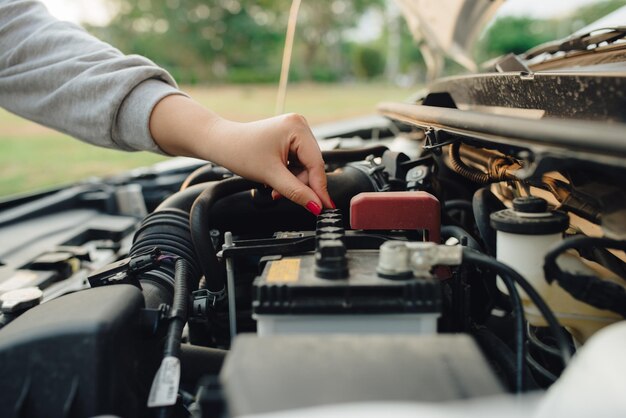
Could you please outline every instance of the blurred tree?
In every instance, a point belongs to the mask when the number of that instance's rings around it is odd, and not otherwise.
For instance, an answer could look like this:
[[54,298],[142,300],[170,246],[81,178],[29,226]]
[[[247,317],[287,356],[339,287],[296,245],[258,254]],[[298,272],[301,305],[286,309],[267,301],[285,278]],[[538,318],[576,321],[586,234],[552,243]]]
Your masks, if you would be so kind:
[[[92,27],[88,29],[127,52],[146,55],[169,70],[182,83],[214,81],[241,82],[273,82],[278,80],[285,32],[291,0],[110,0],[117,13],[107,28]],[[335,81],[347,78],[371,76],[378,60],[371,48],[375,49],[383,60],[389,81],[419,80],[424,70],[423,60],[404,22],[400,23],[395,17],[387,15],[387,26],[378,40],[362,45],[346,40],[346,30],[356,27],[366,12],[372,10],[383,15],[390,10],[384,6],[387,0],[304,0],[301,7],[294,47],[291,80]],[[489,27],[476,49],[476,60],[480,62],[510,52],[521,53],[538,44],[565,36],[626,4],[626,0],[604,0],[578,9],[563,18],[545,20],[514,16],[502,17]]]
[[626,5],[626,0],[606,0],[579,7],[566,16],[552,19],[538,19],[527,17],[507,16],[497,19],[488,29],[479,43],[475,55],[478,62],[509,53],[520,54],[539,44],[568,36],[583,27],[595,21],[620,7]]
[[339,73],[345,73],[347,62],[341,54],[341,46],[344,42],[343,33],[347,29],[355,26],[365,11],[374,7],[381,9],[384,7],[384,0],[335,0],[324,2],[310,1],[302,1],[298,23],[299,27],[299,41],[304,45],[300,55],[302,64],[298,66],[306,79],[311,79],[316,67],[332,68]]
[[[260,82],[273,81],[278,78],[285,32],[291,0],[218,0],[208,2],[204,0],[111,0],[118,12],[106,28],[93,27],[89,29],[126,52],[146,55],[172,72],[175,77],[183,83],[212,80]],[[371,7],[381,7],[385,0],[334,0],[327,2],[310,1],[303,1],[300,12],[294,55],[295,79],[301,78],[310,79],[316,76],[326,79],[334,79],[347,74],[349,62],[343,53],[343,31],[357,24],[364,11]]]
[[626,0],[606,0],[594,4],[582,6],[575,10],[569,18],[570,23],[570,32],[573,32],[603,17],[621,7],[626,6]]
[[621,7],[626,6],[626,0],[606,0],[589,5],[585,5],[578,8],[571,16],[571,20],[580,20],[586,25],[591,23],[612,12]]
[[382,54],[379,49],[377,49],[371,46],[359,46],[355,48],[355,74],[362,78],[371,79],[383,73],[385,66],[384,56]]
[[481,43],[487,56],[492,57],[510,53],[520,54],[537,45],[555,39],[557,34],[555,26],[548,21],[544,20],[538,20],[527,17],[507,16],[497,20],[489,29],[486,34]]
[[99,29],[101,35],[127,53],[137,53],[148,56],[171,71],[182,82],[206,81],[212,79],[227,79],[229,70],[243,67],[254,68],[258,77],[263,78],[269,73],[277,71],[283,34],[278,21],[282,18],[275,10],[262,7],[263,1],[222,0],[211,2],[200,0],[115,0],[119,11],[107,27]]

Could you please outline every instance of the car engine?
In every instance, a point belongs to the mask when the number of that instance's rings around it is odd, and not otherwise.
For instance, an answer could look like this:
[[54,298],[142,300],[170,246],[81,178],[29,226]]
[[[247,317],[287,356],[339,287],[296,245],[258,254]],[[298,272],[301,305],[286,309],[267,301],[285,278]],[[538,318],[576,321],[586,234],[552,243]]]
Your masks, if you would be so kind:
[[[623,75],[599,71],[539,72],[515,69],[509,58],[489,73],[440,80],[408,103],[382,103],[376,116],[320,127],[316,132],[327,168],[329,192],[338,208],[325,210],[316,218],[286,199],[272,200],[270,189],[233,175],[222,167],[191,160],[177,160],[103,180],[96,180],[0,202],[0,415],[7,417],[163,416],[184,417],[247,416],[331,405],[371,402],[423,402],[431,405],[543,391],[558,386],[588,343],[626,317],[625,266],[626,210]],[[591,353],[587,360],[600,367],[611,367],[612,359]],[[576,385],[585,379],[572,371],[569,376]]]

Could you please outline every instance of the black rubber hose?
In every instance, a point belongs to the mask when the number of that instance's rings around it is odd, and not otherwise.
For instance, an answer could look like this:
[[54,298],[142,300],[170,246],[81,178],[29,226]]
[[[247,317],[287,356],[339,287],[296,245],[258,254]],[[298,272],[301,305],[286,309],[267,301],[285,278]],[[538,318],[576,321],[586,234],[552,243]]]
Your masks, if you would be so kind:
[[342,163],[365,160],[368,156],[373,155],[376,157],[381,157],[384,152],[388,151],[388,147],[383,145],[370,146],[370,147],[350,149],[339,149],[323,151],[322,154],[325,163],[329,164]]
[[[168,285],[163,284],[154,280],[140,280],[146,309],[158,309],[163,304],[170,304],[173,298],[173,289]],[[163,282],[169,283],[169,281],[164,275]]]
[[186,212],[189,212],[194,202],[201,193],[207,188],[208,184],[197,184],[175,193],[163,201],[154,211],[157,212],[169,209],[179,209]]
[[[217,229],[223,232],[230,231],[235,234],[248,233],[273,233],[278,230],[283,231],[299,231],[314,230],[316,219],[302,207],[284,198],[273,201],[269,195],[269,189],[265,190],[257,190],[258,193],[252,193],[248,190],[229,195],[215,202],[210,213],[212,221],[211,228]],[[367,173],[352,166],[347,166],[327,175],[329,193],[337,207],[348,214],[350,206],[350,200],[359,193],[376,191],[375,186]],[[349,228],[349,217],[344,215],[344,227]]]
[[464,247],[463,252],[464,260],[493,269],[499,274],[506,284],[506,278],[515,282],[523,289],[533,303],[542,314],[553,334],[563,362],[566,367],[568,365],[572,354],[571,348],[557,318],[543,299],[529,282],[516,271],[507,265],[489,256],[475,252]]
[[470,180],[476,183],[485,184],[489,183],[492,179],[488,174],[470,167],[463,162],[460,156],[460,150],[461,142],[453,142],[449,147],[449,159],[451,168],[457,173]]
[[258,184],[240,177],[235,177],[223,181],[212,183],[200,194],[193,204],[191,209],[189,222],[193,244],[195,249],[195,253],[199,262],[206,281],[206,287],[209,291],[217,293],[222,292],[225,288],[224,278],[222,272],[222,268],[217,259],[216,252],[210,239],[209,234],[211,225],[210,216],[211,207],[220,199],[226,196],[258,186]]
[[222,367],[225,358],[228,351],[220,349],[188,344],[182,344],[180,353],[181,373],[181,382],[187,382],[195,386],[200,379],[205,375],[218,375]]
[[211,181],[219,181],[233,176],[233,174],[228,170],[222,167],[214,165],[210,163],[195,169],[185,180],[181,186],[180,190],[183,191],[191,186]]
[[469,212],[469,213],[473,213],[473,206],[471,201],[460,199],[453,199],[444,202],[444,208],[446,211],[451,210],[461,210]]
[[[223,181],[210,183],[200,194],[192,206],[190,217],[190,227],[197,258],[200,262],[206,281],[206,286],[209,291],[216,293],[222,292],[224,288],[224,274],[216,256],[216,252],[209,235],[210,228],[216,225],[228,224],[234,217],[235,221],[245,218],[245,221],[239,221],[242,225],[253,219],[257,222],[267,216],[267,212],[272,210],[264,205],[256,205],[251,202],[245,205],[225,205],[234,202],[244,202],[250,198],[236,195],[260,186],[258,184],[239,177],[234,177]],[[328,191],[339,209],[348,210],[350,205],[350,199],[358,193],[377,190],[375,180],[367,171],[349,165],[336,172],[328,174]],[[314,218],[309,215],[300,207],[290,202],[281,202],[276,204],[283,207],[286,216],[290,216],[288,212],[307,216],[310,222],[314,225]],[[218,209],[219,219],[212,219],[212,208]],[[185,193],[196,185],[184,191],[178,193]],[[244,208],[244,212],[236,212]]]
[[[351,149],[339,149],[327,150],[322,152],[322,156],[326,164],[346,163],[349,162],[365,160],[368,156],[372,155],[376,157],[381,157],[384,152],[388,151],[388,147],[383,145],[373,145],[375,146]],[[215,166],[209,163],[196,169],[186,178],[181,187],[181,191],[198,184],[213,181],[218,181],[223,180],[232,176],[231,172],[223,167]]]
[[472,204],[475,221],[479,232],[488,254],[494,257],[496,256],[496,238],[497,232],[490,224],[490,214],[506,208],[506,206],[491,192],[487,186],[476,191],[472,199]]
[[513,307],[515,323],[515,362],[516,366],[515,387],[515,393],[522,393],[525,388],[524,382],[525,378],[524,360],[526,356],[525,339],[525,323],[523,306],[515,284],[516,279],[505,269],[501,268],[498,264],[506,267],[512,271],[509,267],[490,257],[465,247],[463,249],[463,260],[479,266],[495,270],[499,273],[508,291]]

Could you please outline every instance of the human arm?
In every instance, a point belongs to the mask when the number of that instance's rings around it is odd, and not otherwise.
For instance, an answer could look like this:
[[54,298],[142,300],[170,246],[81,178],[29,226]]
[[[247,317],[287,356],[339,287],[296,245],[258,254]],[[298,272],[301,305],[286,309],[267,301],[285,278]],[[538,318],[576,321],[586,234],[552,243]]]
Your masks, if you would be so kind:
[[164,97],[175,94],[182,94],[169,74],[146,58],[135,55],[124,55],[118,50],[92,36],[78,26],[52,17],[40,2],[27,0],[0,0],[0,106],[14,113],[98,146],[126,150],[145,150],[161,152],[149,134],[148,120],[154,106]]
[[[320,207],[333,207],[326,190],[326,180],[320,151],[304,119],[293,114],[251,123],[238,123],[224,120],[185,96],[177,89],[174,81],[168,73],[143,57],[126,55],[90,35],[76,25],[54,19],[39,2],[25,0],[0,0],[0,105],[15,113],[99,146],[128,150],[147,150],[207,159],[222,165],[243,176],[269,185],[283,195],[306,207],[311,202]],[[295,173],[297,178],[286,168],[287,160]],[[298,161],[304,168],[297,168]],[[307,207],[315,213],[315,207]]]
[[[168,96],[155,107],[150,120],[150,129],[155,140],[164,151],[174,155],[182,155],[209,160],[221,165],[242,176],[268,185],[280,194],[318,214],[319,212],[311,202],[320,207],[334,207],[326,189],[325,167],[317,144],[304,118],[294,113],[244,124],[224,119],[187,97],[179,96]],[[287,161],[293,172],[287,168]]]

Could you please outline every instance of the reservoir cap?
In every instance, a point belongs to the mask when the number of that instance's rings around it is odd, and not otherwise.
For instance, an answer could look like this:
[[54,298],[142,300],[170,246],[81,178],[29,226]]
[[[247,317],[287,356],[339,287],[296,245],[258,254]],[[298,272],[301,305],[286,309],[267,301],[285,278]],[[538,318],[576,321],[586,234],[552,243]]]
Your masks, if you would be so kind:
[[490,214],[490,223],[493,228],[499,231],[524,235],[546,235],[563,232],[569,226],[569,218],[566,213],[559,211],[548,211],[547,202],[542,198],[530,196],[513,199],[513,209],[506,209]]

